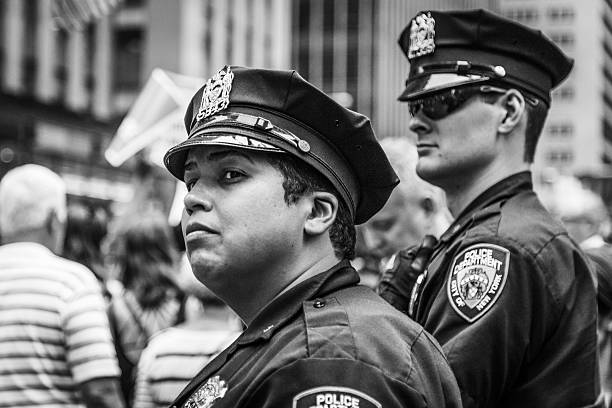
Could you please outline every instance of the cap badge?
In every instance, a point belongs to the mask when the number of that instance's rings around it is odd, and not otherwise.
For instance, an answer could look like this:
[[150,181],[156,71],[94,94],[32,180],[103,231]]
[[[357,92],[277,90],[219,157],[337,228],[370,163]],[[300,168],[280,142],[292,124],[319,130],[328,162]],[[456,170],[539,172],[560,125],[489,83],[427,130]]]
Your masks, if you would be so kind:
[[228,388],[226,382],[217,375],[207,380],[205,384],[196,391],[187,401],[183,406],[185,408],[210,408],[216,400],[224,397]]
[[221,69],[207,81],[203,88],[201,104],[196,119],[199,121],[216,113],[226,108],[229,104],[229,96],[232,86],[234,75],[229,66],[226,66]]
[[410,30],[410,42],[408,55],[408,59],[410,59],[428,54],[433,53],[435,48],[434,40],[435,32],[434,28],[435,26],[435,21],[430,13],[423,13],[418,15],[412,20]]

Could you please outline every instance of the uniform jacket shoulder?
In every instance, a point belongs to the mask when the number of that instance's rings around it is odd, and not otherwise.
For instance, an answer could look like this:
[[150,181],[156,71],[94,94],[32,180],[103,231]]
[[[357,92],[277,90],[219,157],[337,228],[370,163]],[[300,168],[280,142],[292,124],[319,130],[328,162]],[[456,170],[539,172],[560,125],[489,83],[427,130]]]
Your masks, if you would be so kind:
[[[561,222],[552,216],[543,206],[533,191],[527,191],[516,195],[496,205],[494,209],[488,208],[475,213],[473,218],[474,222],[466,233],[465,242],[474,243],[478,241],[488,242],[503,246],[535,257],[547,247],[559,240],[564,241],[569,241],[566,231]],[[570,247],[575,245],[571,242]]]
[[530,269],[535,275],[531,278],[538,278],[548,289],[553,297],[558,303],[577,278],[583,279],[590,276],[585,258],[578,246],[569,236],[564,226],[546,210],[533,191],[524,191],[499,204],[498,210],[479,221],[477,213],[475,216],[476,222],[467,232],[460,245],[461,249],[479,243],[499,245],[511,253],[511,270],[516,270],[517,266],[525,272]]
[[420,371],[428,368],[432,370],[447,364],[441,348],[435,340],[425,332],[421,326],[391,306],[366,286],[355,286],[332,293],[325,298],[304,303],[304,315],[309,358],[330,358],[341,357],[354,359],[379,368],[388,376],[409,383],[413,377],[418,377]]

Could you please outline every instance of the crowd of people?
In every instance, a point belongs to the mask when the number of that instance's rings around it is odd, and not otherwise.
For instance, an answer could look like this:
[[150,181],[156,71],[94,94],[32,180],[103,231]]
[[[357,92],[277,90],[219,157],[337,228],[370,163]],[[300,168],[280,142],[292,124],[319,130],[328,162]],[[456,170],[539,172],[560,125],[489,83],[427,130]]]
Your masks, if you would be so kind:
[[178,244],[165,215],[157,211],[123,214],[115,219],[105,210],[77,202],[67,204],[65,184],[60,177],[45,167],[29,164],[10,170],[0,182],[2,252],[0,288],[2,295],[0,314],[3,386],[0,392],[0,406],[12,407],[29,405],[52,406],[166,407],[194,374],[213,356],[229,344],[243,328],[234,313],[195,280],[189,266],[177,249]]
[[605,407],[612,396],[612,254],[609,213],[601,197],[572,180],[562,180],[535,193],[530,168],[551,99],[549,93],[569,75],[573,61],[540,32],[483,10],[418,12],[401,34],[399,43],[411,66],[400,101],[407,105],[415,141],[405,136],[378,140],[369,119],[340,105],[294,71],[224,66],[193,95],[185,116],[186,140],[169,149],[163,160],[168,172],[187,186],[178,240],[164,213],[150,208],[117,215],[67,200],[65,182],[51,170],[36,164],[17,166],[0,179],[0,407],[327,407]]

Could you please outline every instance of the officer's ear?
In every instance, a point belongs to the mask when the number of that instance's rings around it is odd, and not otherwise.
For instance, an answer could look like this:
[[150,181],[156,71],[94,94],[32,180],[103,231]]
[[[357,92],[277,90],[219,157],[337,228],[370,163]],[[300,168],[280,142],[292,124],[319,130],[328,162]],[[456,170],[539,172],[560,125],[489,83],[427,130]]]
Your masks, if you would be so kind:
[[304,229],[305,233],[311,235],[318,235],[322,234],[328,230],[336,219],[339,204],[336,196],[332,193],[321,191],[315,191],[309,198],[311,206],[311,210],[305,222]]
[[509,134],[519,125],[524,115],[525,109],[525,100],[523,95],[516,89],[510,89],[498,100],[498,104],[505,110],[505,114],[498,127],[498,131],[503,134]]
[[44,225],[46,233],[49,238],[50,248],[55,254],[61,253],[63,246],[65,236],[66,220],[62,221],[59,216],[57,210],[53,209],[48,212]]

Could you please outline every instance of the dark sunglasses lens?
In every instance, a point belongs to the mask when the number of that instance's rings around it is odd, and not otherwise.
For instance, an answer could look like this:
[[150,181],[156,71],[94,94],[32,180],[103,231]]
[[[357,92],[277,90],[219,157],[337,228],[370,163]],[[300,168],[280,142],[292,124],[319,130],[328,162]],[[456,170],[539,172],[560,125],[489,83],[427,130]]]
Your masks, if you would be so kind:
[[440,98],[440,95],[434,95],[427,98],[409,103],[409,112],[413,117],[422,111],[424,115],[431,119],[436,120],[442,119],[451,113],[450,106],[447,99],[443,98]]
[[442,119],[450,114],[454,110],[453,106],[447,98],[435,100],[438,99],[434,96],[423,104],[423,113],[428,117],[434,120]]
[[409,108],[410,113],[414,118],[421,110],[424,115],[433,120],[439,120],[444,118],[449,115],[463,105],[469,98],[477,93],[475,89],[452,89],[444,93],[432,95],[410,103]]

